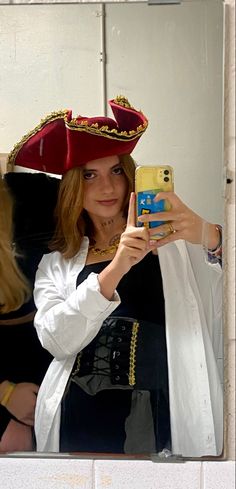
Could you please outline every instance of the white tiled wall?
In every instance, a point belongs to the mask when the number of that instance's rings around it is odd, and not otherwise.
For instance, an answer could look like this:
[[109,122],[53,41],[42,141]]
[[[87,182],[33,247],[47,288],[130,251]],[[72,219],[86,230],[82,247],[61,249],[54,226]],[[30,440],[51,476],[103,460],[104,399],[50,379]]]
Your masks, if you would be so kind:
[[95,477],[95,482],[94,489],[101,489],[107,488],[118,489],[181,489],[200,489],[200,481],[201,463],[176,463],[172,464],[162,463],[155,463],[147,461],[96,461],[94,473]]
[[11,489],[235,489],[235,471],[233,462],[214,462],[156,463],[149,461],[105,460],[51,459],[27,459],[1,458],[0,463],[0,489]]
[[0,489],[10,489],[93,489],[93,460],[55,459],[18,459],[0,459]]
[[203,475],[202,479],[203,483],[201,489],[228,489],[235,488],[235,462],[204,462],[203,465]]

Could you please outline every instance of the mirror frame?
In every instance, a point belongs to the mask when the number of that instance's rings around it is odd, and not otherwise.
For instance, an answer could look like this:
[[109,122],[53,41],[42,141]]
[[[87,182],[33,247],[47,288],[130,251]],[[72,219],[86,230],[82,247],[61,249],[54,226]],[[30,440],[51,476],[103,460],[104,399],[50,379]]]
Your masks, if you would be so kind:
[[[209,461],[234,460],[235,454],[234,426],[235,414],[233,411],[235,390],[234,385],[234,378],[235,372],[234,368],[235,352],[234,297],[232,293],[232,284],[235,285],[234,268],[232,265],[232,257],[234,257],[234,232],[235,228],[234,213],[232,207],[235,201],[235,196],[233,186],[235,171],[235,163],[232,152],[232,148],[228,139],[234,129],[233,96],[234,79],[230,78],[233,57],[234,28],[231,16],[234,0],[222,0],[224,4],[224,22],[225,34],[224,57],[224,84],[226,96],[225,97],[224,125],[225,129],[224,140],[224,151],[225,171],[224,194],[225,203],[224,208],[224,220],[225,230],[224,245],[225,249],[224,254],[224,311],[223,315],[224,333],[224,449],[222,455],[218,457],[187,458],[184,460],[193,461]],[[69,0],[7,0],[0,2],[2,6],[51,4],[55,5],[64,4],[87,4],[132,3],[142,3],[166,5],[177,4],[192,0],[147,0]],[[17,457],[41,459],[48,458],[60,458],[86,459],[90,458],[97,459],[130,460],[134,459],[145,460],[145,458],[138,457],[120,456],[113,455],[104,457],[99,454],[94,456],[89,457],[82,454],[78,455],[47,454],[38,456],[34,451],[33,453],[0,455],[1,458]],[[4,167],[6,154],[0,154],[0,164]],[[234,137],[234,149],[235,147],[235,135]],[[151,456],[147,460],[152,460]],[[227,98],[227,94],[231,95]]]

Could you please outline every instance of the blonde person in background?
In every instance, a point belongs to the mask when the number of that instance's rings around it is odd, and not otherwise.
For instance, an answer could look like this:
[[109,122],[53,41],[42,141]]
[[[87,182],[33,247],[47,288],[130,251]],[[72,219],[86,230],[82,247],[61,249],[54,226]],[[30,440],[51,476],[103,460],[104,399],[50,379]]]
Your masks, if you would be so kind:
[[[50,355],[42,348],[37,338],[33,324],[33,320],[35,313],[35,308],[32,296],[32,285],[23,272],[27,272],[26,266],[27,260],[21,255],[17,256],[13,246],[13,229],[14,201],[7,184],[0,175],[0,342],[1,346],[0,365],[0,453],[16,451],[31,451],[34,447],[34,437],[33,430],[36,399],[40,382],[51,359]],[[28,263],[27,268],[31,268]]]

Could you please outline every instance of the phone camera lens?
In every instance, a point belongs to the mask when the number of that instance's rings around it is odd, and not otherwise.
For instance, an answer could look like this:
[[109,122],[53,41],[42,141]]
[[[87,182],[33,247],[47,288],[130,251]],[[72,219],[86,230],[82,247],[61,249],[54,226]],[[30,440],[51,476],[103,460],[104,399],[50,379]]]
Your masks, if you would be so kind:
[[164,170],[164,174],[167,175],[169,174],[169,170]]
[[164,177],[164,181],[167,182],[169,181],[169,177]]

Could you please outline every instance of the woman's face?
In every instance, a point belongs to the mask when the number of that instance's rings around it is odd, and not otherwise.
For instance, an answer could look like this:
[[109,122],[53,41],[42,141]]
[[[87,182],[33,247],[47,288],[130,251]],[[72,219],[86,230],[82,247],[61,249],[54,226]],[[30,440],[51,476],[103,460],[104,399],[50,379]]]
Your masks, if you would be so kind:
[[123,210],[123,204],[128,186],[124,172],[118,156],[116,155],[93,160],[85,164],[83,168],[84,190],[84,200],[83,205],[91,218],[95,217],[103,219],[112,218],[119,215]]

